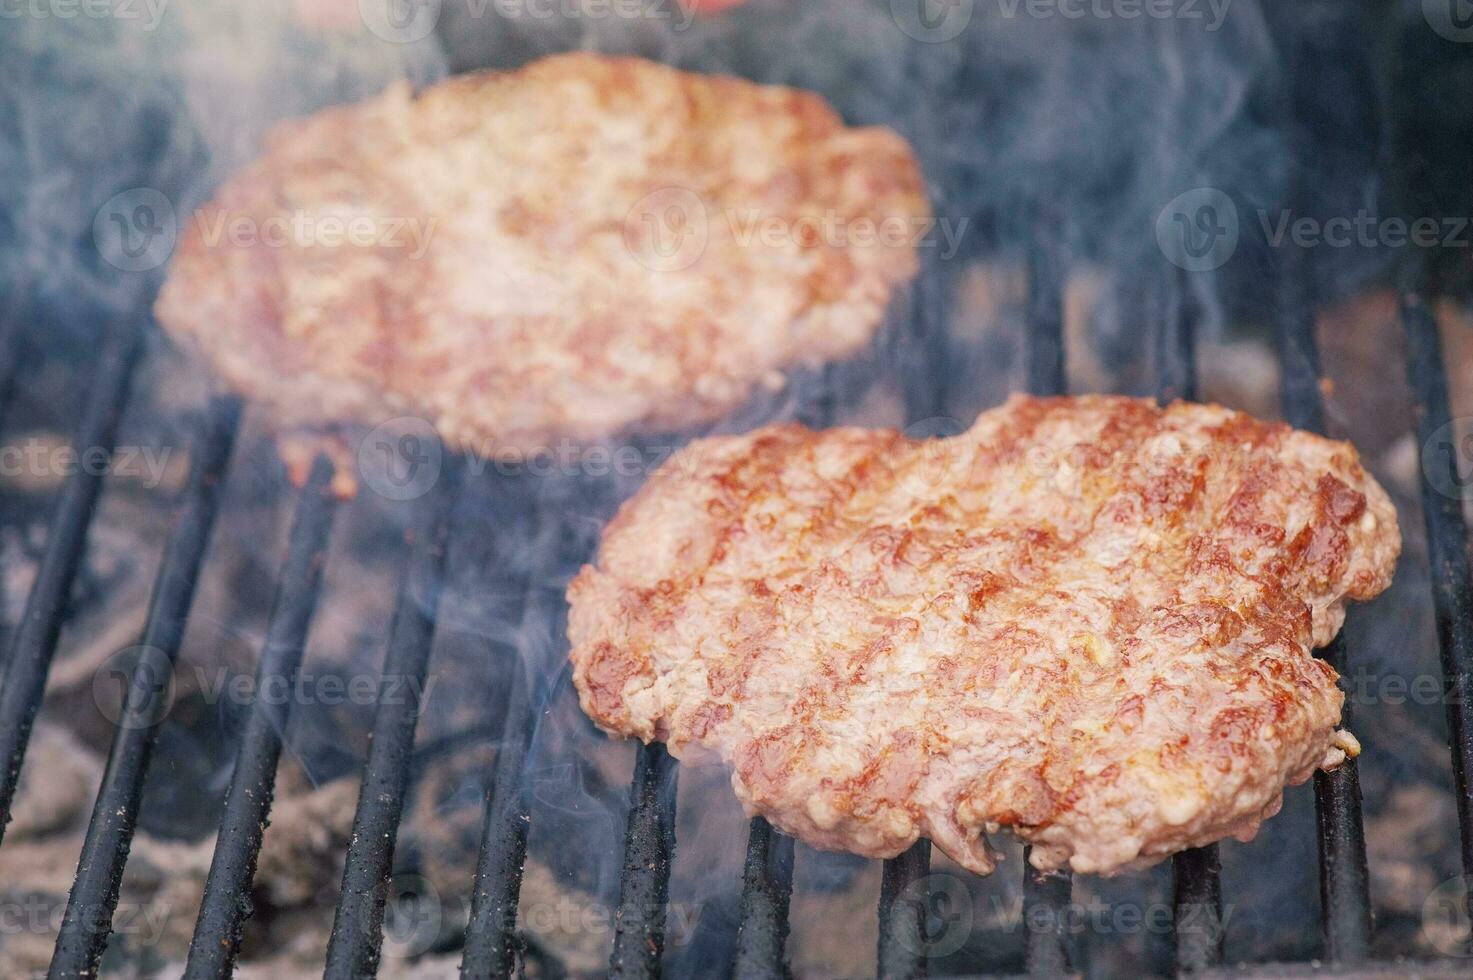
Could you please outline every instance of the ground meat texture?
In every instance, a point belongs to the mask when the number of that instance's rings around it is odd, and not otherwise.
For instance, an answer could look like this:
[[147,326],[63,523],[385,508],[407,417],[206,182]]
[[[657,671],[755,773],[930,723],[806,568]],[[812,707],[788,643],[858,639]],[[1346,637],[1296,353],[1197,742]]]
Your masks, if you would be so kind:
[[403,415],[425,418],[454,448],[513,458],[566,439],[593,440],[633,431],[682,430],[723,417],[763,386],[781,385],[784,369],[854,355],[875,335],[895,290],[915,275],[917,242],[928,230],[930,212],[916,158],[902,138],[882,128],[849,128],[821,98],[806,92],[681,71],[638,59],[571,53],[539,60],[518,71],[460,76],[416,95],[400,83],[373,100],[283,124],[271,133],[264,155],[227,181],[185,225],[156,312],[163,327],[289,429],[345,420],[375,425]]
[[1035,866],[1109,874],[1230,836],[1246,839],[1280,806],[1283,789],[1359,750],[1339,725],[1342,700],[1333,669],[1310,654],[1341,628],[1346,599],[1370,599],[1388,586],[1401,545],[1395,510],[1349,444],[1262,422],[1219,406],[1092,396],[1054,399],[1014,398],[953,439],[915,442],[893,431],[772,426],[745,436],[702,439],[668,462],[607,526],[596,564],[584,568],[569,588],[571,656],[583,708],[608,733],[666,742],[677,757],[713,751],[731,765],[733,786],[744,807],[811,845],[885,858],[924,836],[968,869],[987,874],[995,865],[985,834],[1006,826],[1032,845]]

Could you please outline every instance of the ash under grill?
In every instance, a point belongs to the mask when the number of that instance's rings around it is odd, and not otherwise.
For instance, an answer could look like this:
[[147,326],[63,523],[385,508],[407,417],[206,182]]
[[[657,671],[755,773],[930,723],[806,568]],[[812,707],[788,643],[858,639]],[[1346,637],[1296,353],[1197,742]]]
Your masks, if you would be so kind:
[[[559,519],[574,508],[540,501],[521,476],[489,480],[466,461],[450,460],[432,492],[414,502],[412,524],[397,542],[407,558],[384,643],[367,760],[354,776],[357,802],[322,963],[329,978],[371,976],[380,966],[400,834],[421,754],[457,750],[416,739],[424,706],[418,697],[388,696],[388,688],[422,690],[446,606],[462,587],[448,558],[450,543],[468,533],[466,498],[490,495],[490,510],[475,512],[494,529]],[[134,666],[50,965],[53,977],[96,976],[115,921],[125,865],[145,806],[145,778],[161,732],[156,725],[207,558],[222,489],[252,474],[230,471],[244,406],[229,398],[212,401],[188,450],[192,465],[156,578]],[[535,558],[519,559],[493,540],[492,558],[506,564],[503,594],[517,597],[549,653],[546,676],[514,668],[495,672],[505,703],[485,706],[482,724],[499,746],[489,773],[464,929],[453,937],[465,978],[536,972],[518,907],[538,820],[535,766],[570,697],[558,615],[548,615]],[[1353,761],[1315,778],[1322,962],[1226,966],[1251,956],[1227,943],[1224,907],[1236,903],[1215,846],[1181,854],[1171,863],[1169,961],[1177,972],[1245,976],[1401,976],[1412,967],[1373,960],[1372,902],[1358,768]],[[698,855],[698,844],[677,839],[677,788],[686,774],[658,744],[634,752],[612,924],[597,954],[611,976],[697,975],[697,969],[674,959],[672,896],[676,870]],[[256,698],[246,712],[185,970],[188,977],[228,977],[240,957],[283,748],[290,704]],[[71,474],[55,500],[42,560],[9,651],[0,697],[0,813],[10,820],[30,735],[69,611],[106,468],[89,467]],[[1422,497],[1449,723],[1463,881],[1473,881],[1473,726],[1473,605],[1462,500],[1441,492],[1425,473],[1440,466],[1457,477],[1456,458],[1424,459]],[[731,880],[732,916],[702,926],[703,960],[740,979],[784,976],[804,938],[794,924],[796,890],[812,855],[757,818],[748,825],[740,877]],[[333,465],[319,457],[299,495],[256,668],[257,689],[290,682],[302,669],[333,530],[354,507],[332,498]],[[882,978],[995,971],[995,958],[966,964],[964,951],[943,948],[950,900],[924,840],[879,869],[873,968]],[[1041,395],[1065,392],[1067,285],[1072,263],[1059,215],[1038,207],[1030,213],[1037,238],[1026,251],[1026,310],[1011,341],[1021,350],[1026,390]],[[1261,287],[1271,293],[1284,419],[1297,427],[1323,432],[1327,419],[1310,274],[1302,252],[1284,247]],[[932,257],[884,357],[908,422],[920,424],[947,414],[945,383],[959,384],[948,325],[935,300],[956,288]],[[1145,324],[1133,368],[1161,399],[1196,396],[1198,319],[1187,274],[1162,260],[1140,272]],[[1023,865],[1014,927],[1024,939],[1010,966],[1038,976],[1090,969],[1090,953],[1067,926],[1077,885],[1068,874],[1041,875]],[[1451,416],[1448,381],[1422,261],[1412,260],[1398,290],[1408,378],[1418,411],[1415,444],[1434,454]],[[74,442],[79,452],[112,452],[150,327],[130,322],[109,328]],[[1354,674],[1362,635],[1355,618],[1322,654],[1347,678]],[[834,423],[840,408],[825,395],[799,406],[799,417],[813,426]],[[1464,976],[1467,959],[1415,965],[1421,976]],[[560,543],[563,564],[587,558],[587,534]],[[0,325],[0,350],[14,350],[20,321]],[[0,394],[11,387],[17,360],[0,357]],[[993,881],[1020,872],[1005,864]]]

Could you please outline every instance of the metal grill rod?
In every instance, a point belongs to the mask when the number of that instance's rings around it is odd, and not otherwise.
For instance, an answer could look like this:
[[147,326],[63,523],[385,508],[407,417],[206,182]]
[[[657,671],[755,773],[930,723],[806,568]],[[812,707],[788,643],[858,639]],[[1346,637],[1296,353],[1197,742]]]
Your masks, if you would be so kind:
[[[786,975],[785,948],[789,930],[788,914],[791,900],[794,848],[792,839],[775,831],[765,819],[759,816],[750,821],[735,961],[735,975],[742,979]],[[833,424],[836,408],[832,397],[833,373],[831,368],[824,368],[821,398],[812,404],[804,406],[798,412],[799,421],[812,428],[826,428]]]
[[[1065,267],[1059,243],[1035,240],[1029,244],[1024,347],[1027,390],[1035,396],[1056,396],[1068,392],[1063,316],[1064,312]],[[1069,970],[1068,938],[1063,934],[1064,913],[1072,898],[1072,874],[1068,867],[1050,875],[1039,872],[1028,863],[1032,848],[1024,848],[1024,889],[1025,967],[1033,975],[1061,975]],[[1033,226],[1041,232],[1056,228],[1058,221],[1039,221]],[[1037,926],[1045,923],[1050,927],[1040,930]]]
[[[1177,970],[1181,972],[1200,972],[1223,962],[1223,937],[1218,847],[1212,844],[1173,855],[1173,896]],[[1158,401],[1165,404],[1177,399],[1194,400],[1198,397],[1194,342],[1183,273],[1174,266],[1168,266],[1153,280],[1156,288],[1152,303],[1153,363]]]
[[[0,841],[11,816],[11,807],[34,718],[39,708],[71,590],[83,552],[88,528],[103,481],[104,466],[79,466],[68,476],[52,513],[45,553],[19,625],[10,645],[0,699]],[[110,459],[138,354],[141,326],[134,322],[117,331],[106,343],[74,442],[79,459],[97,457],[99,453]]]
[[[458,495],[461,471],[459,460],[449,460],[436,486],[417,510],[415,527],[407,538],[413,547],[395,608],[370,737],[370,744],[329,942],[325,977],[331,980],[376,976],[381,951],[383,917],[394,852],[409,778],[422,692],[433,641],[449,527]],[[394,689],[409,695],[385,696]]]
[[136,665],[132,669],[118,725],[88,828],[48,976],[52,979],[95,976],[109,934],[158,726],[167,710],[171,676],[213,526],[221,482],[233,448],[241,411],[240,401],[230,397],[212,401],[204,427],[192,450],[193,464],[178,520],[171,534],[156,582]]
[[523,877],[530,817],[530,806],[523,780],[524,762],[530,748],[532,725],[530,695],[523,670],[518,666],[514,672],[513,685],[510,691],[503,739],[497,753],[493,779],[488,793],[468,926],[460,973],[463,978],[504,978],[514,975],[518,948],[515,932],[520,891]]
[[331,485],[335,470],[326,457],[318,457],[302,490],[290,535],[289,551],[270,614],[266,639],[256,672],[256,697],[250,708],[225,803],[217,841],[190,947],[185,976],[189,980],[230,977],[239,951],[242,925],[251,912],[249,895],[270,810],[284,732],[290,715],[291,703],[259,696],[278,682],[288,689],[294,684],[317,601],[325,553],[336,507]]
[[790,927],[789,914],[794,862],[794,844],[792,838],[776,832],[764,818],[756,817],[751,822],[744,869],[741,921],[738,937],[734,980],[758,980],[786,976],[785,947]]
[[927,976],[927,947],[926,916],[928,911],[929,893],[926,881],[930,871],[931,843],[923,837],[899,856],[883,863],[879,913],[878,960],[877,976],[886,980],[906,980]]
[[[1322,921],[1328,960],[1351,965],[1362,962],[1368,957],[1371,923],[1368,873],[1357,763],[1349,759],[1331,774],[1316,770],[1314,778],[1316,803]],[[1302,251],[1291,247],[1280,270],[1279,306],[1276,312],[1283,406],[1287,423],[1297,428],[1321,434],[1325,431],[1324,403],[1320,388],[1320,363],[1315,334],[1314,307],[1307,294],[1309,274]],[[1319,654],[1341,674],[1346,668],[1348,642],[1344,630]],[[1342,713],[1342,725],[1349,727],[1352,706],[1348,696]]]
[[[922,249],[920,273],[914,287],[912,316],[906,320],[907,334],[902,337],[897,369],[904,399],[907,424],[912,425],[943,415],[948,402],[945,380],[949,345],[946,303],[948,292],[947,269],[933,249]],[[930,865],[930,842],[922,838],[901,855],[883,862],[878,929],[878,977],[887,978],[923,977],[927,971],[926,913],[929,900],[927,881]]]
[[[1451,428],[1449,396],[1436,320],[1417,281],[1413,281],[1401,290],[1400,308],[1407,344],[1407,369],[1417,408],[1418,442],[1423,474],[1422,495],[1435,614],[1444,678],[1464,874],[1473,876],[1473,785],[1468,777],[1473,766],[1473,614],[1473,579],[1469,573],[1468,540],[1462,498],[1445,490],[1460,486],[1457,466],[1456,437]],[[1443,491],[1435,487],[1427,475],[1440,472],[1447,481]]]
[[638,746],[631,796],[631,811],[628,821],[619,906],[616,914],[614,947],[610,965],[610,978],[647,978],[660,977],[670,873],[675,851],[675,801],[677,765],[661,743]]

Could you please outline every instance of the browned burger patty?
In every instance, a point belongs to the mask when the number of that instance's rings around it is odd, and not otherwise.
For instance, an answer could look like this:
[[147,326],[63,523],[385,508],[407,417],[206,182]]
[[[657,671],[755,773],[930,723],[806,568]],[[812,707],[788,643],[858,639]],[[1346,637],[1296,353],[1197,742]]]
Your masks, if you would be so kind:
[[577,54],[542,59],[516,72],[459,77],[414,96],[404,83],[367,102],[279,126],[264,155],[227,182],[185,228],[156,311],[165,328],[203,354],[232,385],[272,407],[288,427],[342,419],[376,424],[403,414],[424,417],[454,446],[500,455],[547,445],[549,440],[595,438],[634,428],[674,429],[716,419],[744,401],[759,383],[780,383],[779,369],[851,355],[874,335],[895,287],[915,274],[917,240],[927,229],[929,210],[916,160],[905,142],[889,130],[847,128],[822,98],[795,90],[688,73],[640,60]]
[[713,749],[733,766],[733,786],[746,808],[814,846],[891,857],[924,835],[965,867],[986,874],[995,864],[984,834],[1006,826],[1034,845],[1033,864],[1106,874],[1231,835],[1246,839],[1281,805],[1282,789],[1358,750],[1338,726],[1342,701],[1333,669],[1310,654],[1339,630],[1347,598],[1370,599],[1388,586],[1401,543],[1394,508],[1350,446],[1215,406],[1097,397],[1012,400],[951,440],[916,443],[890,430],[766,428],[746,436],[703,439],[665,465],[607,528],[596,567],[585,567],[570,587],[573,674],[586,712],[609,733],[667,741],[675,756]]

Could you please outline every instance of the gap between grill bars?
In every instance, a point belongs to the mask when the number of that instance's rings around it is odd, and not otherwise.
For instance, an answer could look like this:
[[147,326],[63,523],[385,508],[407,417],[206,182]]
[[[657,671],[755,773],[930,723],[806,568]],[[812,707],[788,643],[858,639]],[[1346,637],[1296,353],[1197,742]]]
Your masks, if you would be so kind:
[[[381,697],[377,699],[366,762],[327,953],[326,978],[346,980],[376,974],[381,950],[383,918],[392,863],[408,783],[420,706],[419,696]],[[412,551],[400,590],[380,680],[380,692],[394,685],[410,691],[423,691],[443,583],[444,560],[451,519],[459,495],[462,467],[450,460],[437,484],[425,498],[406,540]]]
[[[226,798],[214,855],[201,902],[185,972],[187,980],[229,977],[238,954],[242,927],[250,911],[249,895],[272,803],[277,768],[291,705],[289,700],[257,699],[252,702]],[[269,690],[275,682],[288,687],[295,682],[317,600],[328,540],[336,507],[332,492],[333,466],[325,457],[316,458],[299,499],[289,540],[289,552],[278,585],[257,670],[255,691]]]

